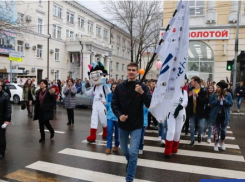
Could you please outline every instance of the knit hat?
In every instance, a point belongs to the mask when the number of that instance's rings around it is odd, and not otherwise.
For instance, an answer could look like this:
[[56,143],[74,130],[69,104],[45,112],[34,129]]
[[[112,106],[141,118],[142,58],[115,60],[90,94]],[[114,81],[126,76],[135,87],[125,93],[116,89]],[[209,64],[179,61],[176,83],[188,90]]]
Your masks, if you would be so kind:
[[43,82],[47,87],[48,85],[48,83],[46,79],[42,79],[42,81],[41,79],[39,83]]
[[228,84],[224,82],[218,82],[216,85],[223,89],[227,88],[228,86]]

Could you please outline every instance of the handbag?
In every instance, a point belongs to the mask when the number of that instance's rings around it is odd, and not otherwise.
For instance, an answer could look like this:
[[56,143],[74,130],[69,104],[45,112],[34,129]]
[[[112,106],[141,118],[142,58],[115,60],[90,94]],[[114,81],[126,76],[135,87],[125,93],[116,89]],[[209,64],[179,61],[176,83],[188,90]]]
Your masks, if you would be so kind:
[[26,109],[26,105],[25,101],[21,101],[21,110],[25,110]]

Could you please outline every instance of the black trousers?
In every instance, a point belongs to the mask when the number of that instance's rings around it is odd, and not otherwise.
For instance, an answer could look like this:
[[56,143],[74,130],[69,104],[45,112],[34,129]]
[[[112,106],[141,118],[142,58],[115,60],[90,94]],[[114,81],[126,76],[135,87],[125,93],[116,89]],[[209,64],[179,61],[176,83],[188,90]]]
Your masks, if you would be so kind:
[[187,134],[189,133],[189,114],[186,108],[186,118],[185,122],[183,126],[183,129],[186,135]]
[[39,122],[39,126],[41,137],[41,139],[45,139],[44,125],[45,127],[46,125],[46,128],[51,132],[49,133],[54,133],[54,130],[49,121],[50,120],[46,120],[40,119]]
[[68,121],[69,123],[73,123],[74,125],[74,109],[73,108],[71,109],[67,109]]
[[6,145],[6,129],[2,129],[0,126],[0,154],[5,155]]

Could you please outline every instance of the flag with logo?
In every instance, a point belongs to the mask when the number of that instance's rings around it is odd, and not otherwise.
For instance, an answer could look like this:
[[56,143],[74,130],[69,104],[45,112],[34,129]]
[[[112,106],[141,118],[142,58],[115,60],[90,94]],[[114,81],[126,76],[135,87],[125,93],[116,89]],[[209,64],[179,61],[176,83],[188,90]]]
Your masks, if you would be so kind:
[[183,84],[185,76],[185,72],[188,60],[189,34],[189,1],[180,1],[177,7],[177,13],[172,18],[169,23],[170,27],[168,31],[165,31],[162,37],[163,43],[159,45],[156,51],[159,57],[162,62],[162,66],[160,70],[159,76],[156,87],[152,96],[151,104],[149,109],[152,114],[159,122],[163,122],[170,111],[172,106],[174,102],[174,99],[177,95],[182,84]]

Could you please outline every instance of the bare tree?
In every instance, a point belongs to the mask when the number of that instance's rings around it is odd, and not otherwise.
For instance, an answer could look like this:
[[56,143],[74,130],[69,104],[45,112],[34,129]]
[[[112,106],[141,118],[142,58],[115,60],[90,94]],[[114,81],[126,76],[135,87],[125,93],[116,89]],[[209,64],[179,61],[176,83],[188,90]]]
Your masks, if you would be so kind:
[[[146,50],[151,49],[155,47],[158,41],[160,28],[162,24],[162,1],[106,1],[108,2],[103,2],[105,9],[107,13],[114,17],[115,23],[121,28],[127,31],[130,35],[130,44],[131,58],[131,62],[140,63],[142,53]],[[134,51],[135,48],[135,53]],[[134,57],[135,54],[135,59]]]

